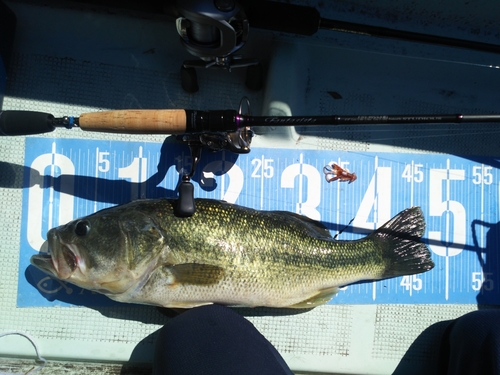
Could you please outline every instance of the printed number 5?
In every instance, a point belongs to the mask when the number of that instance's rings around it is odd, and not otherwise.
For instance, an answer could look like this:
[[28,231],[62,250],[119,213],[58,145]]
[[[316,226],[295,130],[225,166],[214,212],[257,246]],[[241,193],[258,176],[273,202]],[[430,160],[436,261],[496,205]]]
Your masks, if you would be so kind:
[[99,172],[107,173],[110,169],[110,160],[106,159],[107,156],[109,156],[109,152],[100,152],[98,147],[96,151],[98,156],[97,167]]
[[[443,241],[447,244],[445,246],[434,244],[430,244],[431,249],[438,255],[443,256],[453,256],[457,255],[462,251],[461,246],[465,245],[466,229],[466,214],[465,209],[461,203],[450,199],[450,180],[465,180],[465,170],[449,169],[449,162],[447,169],[430,169],[430,189],[429,212],[430,216],[440,217],[445,214],[445,231],[443,239],[441,231],[429,231],[429,239],[437,241]],[[453,233],[453,246],[450,247],[450,233]],[[453,216],[453,220],[449,217],[451,213]],[[446,184],[446,188],[442,189],[444,184]],[[453,222],[453,228],[450,227]]]

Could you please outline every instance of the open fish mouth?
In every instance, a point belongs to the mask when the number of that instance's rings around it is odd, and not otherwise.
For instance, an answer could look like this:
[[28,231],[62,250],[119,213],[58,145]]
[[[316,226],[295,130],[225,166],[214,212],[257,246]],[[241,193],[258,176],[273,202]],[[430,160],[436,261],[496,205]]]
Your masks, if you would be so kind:
[[30,259],[30,263],[34,266],[47,273],[57,277],[57,272],[53,264],[52,257],[50,254],[44,253],[38,253],[40,254],[33,255]]
[[[63,258],[65,262],[65,265],[71,269],[72,273],[77,267],[77,258],[74,252],[66,245],[62,245],[60,249]],[[59,259],[60,262],[63,259]]]
[[71,245],[63,244],[58,241],[49,241],[49,253],[41,252],[37,255],[33,255],[30,260],[31,264],[45,272],[54,276],[60,279],[68,279],[78,266],[78,261],[74,251],[71,249]]

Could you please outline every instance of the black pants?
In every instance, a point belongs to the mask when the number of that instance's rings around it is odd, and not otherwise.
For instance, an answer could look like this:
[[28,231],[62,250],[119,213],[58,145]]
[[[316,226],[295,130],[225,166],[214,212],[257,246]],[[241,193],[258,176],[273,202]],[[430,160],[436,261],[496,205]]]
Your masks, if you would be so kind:
[[442,341],[442,345],[440,353],[439,374],[456,375],[481,375],[500,374],[500,310],[496,309],[479,310],[469,313],[453,321],[446,329],[443,335]]
[[[249,321],[227,308],[219,305],[211,305],[193,309],[183,313],[170,321],[162,328],[157,342],[153,370],[153,375],[175,375],[194,374],[207,375],[216,374],[220,375],[231,374],[291,375],[292,373],[278,352],[256,329]],[[471,312],[453,321],[447,326],[442,335],[437,364],[429,364],[428,373],[444,375],[500,375],[500,309],[490,309]]]
[[156,345],[153,368],[153,375],[210,375],[214,374],[221,375],[229,374],[248,375],[253,374],[268,375],[293,375],[281,356],[268,340],[264,338],[250,322],[230,309],[219,305],[208,305],[189,310],[172,319],[161,329]]

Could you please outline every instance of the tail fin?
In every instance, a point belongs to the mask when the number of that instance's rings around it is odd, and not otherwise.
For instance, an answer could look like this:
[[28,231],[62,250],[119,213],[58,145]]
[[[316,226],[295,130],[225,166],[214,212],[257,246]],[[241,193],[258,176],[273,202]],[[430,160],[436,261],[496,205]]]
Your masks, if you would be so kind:
[[425,222],[422,211],[419,207],[412,207],[401,212],[386,223],[369,236],[373,236],[373,240],[383,245],[383,256],[386,263],[386,270],[381,278],[386,278],[407,275],[418,274],[430,270],[434,267],[434,263],[431,258],[431,253],[425,244],[421,242],[421,238],[425,230]]

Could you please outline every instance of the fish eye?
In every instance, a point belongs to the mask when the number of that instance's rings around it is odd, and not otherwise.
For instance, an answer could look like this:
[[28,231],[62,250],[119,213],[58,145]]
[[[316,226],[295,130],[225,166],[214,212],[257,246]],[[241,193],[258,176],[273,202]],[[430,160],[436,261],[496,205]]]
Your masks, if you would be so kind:
[[75,234],[78,236],[86,236],[90,230],[90,224],[88,221],[82,220],[77,223],[75,227]]

